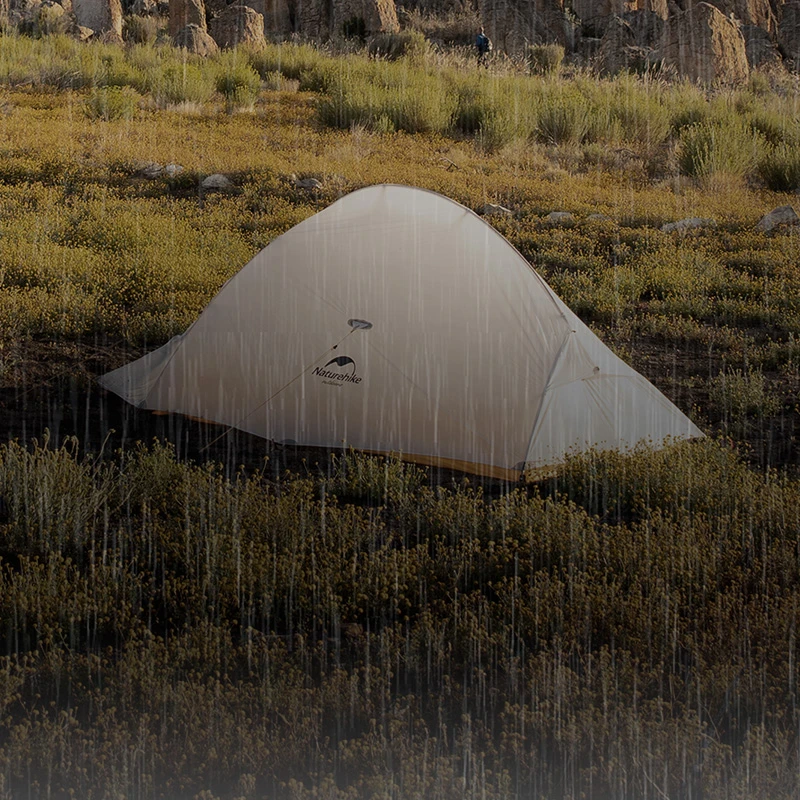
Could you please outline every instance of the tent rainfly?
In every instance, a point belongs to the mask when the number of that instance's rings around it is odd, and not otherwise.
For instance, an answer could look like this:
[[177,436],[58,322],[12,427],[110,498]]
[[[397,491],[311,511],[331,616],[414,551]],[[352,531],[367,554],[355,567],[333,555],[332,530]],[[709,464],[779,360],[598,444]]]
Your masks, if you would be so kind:
[[520,470],[557,464],[569,453],[593,447],[625,449],[645,440],[661,446],[667,438],[686,439],[704,434],[648,381],[613,354],[559,298],[510,243],[471,210],[434,192],[398,185],[378,185],[355,191],[278,237],[229,280],[188,330],[158,349],[100,378],[101,385],[138,407],[200,417],[282,443],[398,454],[408,460],[497,477],[518,476]]

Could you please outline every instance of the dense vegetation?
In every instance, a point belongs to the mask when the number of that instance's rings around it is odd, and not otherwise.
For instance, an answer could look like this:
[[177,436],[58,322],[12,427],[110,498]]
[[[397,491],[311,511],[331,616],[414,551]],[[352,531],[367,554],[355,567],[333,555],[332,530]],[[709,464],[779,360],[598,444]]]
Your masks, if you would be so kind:
[[[746,88],[708,92],[648,76],[599,81],[587,75],[529,75],[529,64],[499,63],[484,74],[459,56],[442,57],[411,37],[394,61],[286,45],[228,53],[204,62],[156,45],[80,45],[62,36],[0,38],[0,400],[8,443],[0,456],[0,797],[263,797],[790,798],[798,795],[797,620],[800,543],[797,422],[800,379],[800,238],[792,229],[754,230],[765,211],[795,201],[800,181],[796,82],[757,75]],[[38,404],[40,422],[72,401],[52,387],[89,393],[95,376],[185,330],[226,279],[273,238],[353,188],[380,182],[408,183],[439,191],[480,212],[487,201],[512,208],[513,216],[489,218],[600,336],[717,438],[664,451],[574,458],[548,480],[522,488],[473,486],[395,463],[352,456],[307,463],[301,474],[249,470],[230,478],[212,464],[188,464],[165,445],[127,446],[121,453],[85,456],[77,442],[33,447],[27,409]],[[201,180],[220,171],[233,181],[231,192],[203,192]],[[695,230],[664,232],[660,226],[689,216],[714,221]],[[323,187],[310,193],[295,187],[290,174],[319,177]],[[181,166],[148,178],[151,163]],[[573,213],[565,223],[546,218],[554,210]]]
[[775,474],[757,476],[723,445],[700,442],[657,453],[576,459],[538,489],[512,491],[490,501],[468,486],[430,487],[423,472],[396,462],[344,456],[308,476],[270,483],[257,476],[226,480],[212,467],[180,464],[168,448],[139,449],[116,461],[77,461],[68,448],[26,450],[14,444],[0,450],[0,486],[5,502],[0,588],[0,613],[6,645],[0,676],[0,776],[8,796],[65,796],[69,788],[83,797],[395,797],[786,798],[797,797],[797,630],[799,597],[800,486]]

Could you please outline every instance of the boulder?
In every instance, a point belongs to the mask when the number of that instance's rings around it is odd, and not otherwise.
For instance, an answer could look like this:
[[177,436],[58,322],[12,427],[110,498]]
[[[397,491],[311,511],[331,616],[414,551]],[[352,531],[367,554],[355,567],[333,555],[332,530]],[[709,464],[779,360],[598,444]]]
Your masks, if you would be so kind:
[[174,37],[181,31],[189,25],[196,26],[203,31],[207,31],[205,8],[203,0],[170,0],[169,5],[169,20],[168,29],[170,37]]
[[[770,33],[774,34],[777,28],[776,18],[769,0],[713,0],[710,4],[714,6],[729,18],[733,18],[741,23],[760,27]],[[685,0],[685,9],[692,4],[691,0]]]
[[248,6],[235,4],[227,7],[211,24],[210,33],[220,48],[228,48],[247,43],[257,45],[263,45],[265,41],[264,36],[264,17]]
[[122,32],[122,9],[120,0],[73,0],[73,12],[77,26],[91,29],[96,34],[113,33],[121,42]]
[[365,35],[399,31],[399,25],[394,0],[333,0],[332,12],[333,16],[332,34],[341,35],[349,30],[363,28]]
[[755,227],[757,231],[768,232],[781,226],[792,226],[800,224],[800,219],[791,205],[785,205],[774,209],[762,218]]
[[778,44],[785,57],[792,60],[795,70],[800,72],[800,0],[793,0],[783,5],[780,22],[777,27],[777,38]]
[[572,213],[564,211],[554,211],[549,213],[545,220],[552,224],[565,224],[574,222],[574,217]]
[[204,57],[215,54],[220,51],[218,45],[205,29],[197,25],[191,24],[186,26],[176,33],[172,38],[172,42],[175,47],[183,48],[189,52]]
[[87,41],[94,35],[94,31],[90,28],[83,26],[78,25],[75,29],[74,35],[79,41],[83,42]]
[[674,66],[680,76],[707,84],[718,83],[736,84],[744,81],[750,76],[743,35],[738,25],[715,7],[707,3],[701,2],[682,12],[676,13],[667,18],[659,54],[666,65]]
[[564,11],[561,0],[479,0],[479,14],[488,35],[496,48],[510,54],[522,54],[529,44],[539,44],[556,43],[561,44],[569,54],[574,51],[578,36],[575,18]]
[[206,26],[206,10],[203,0],[169,0],[169,35],[174,36],[188,25],[195,25],[202,30],[209,30]]
[[782,59],[777,46],[767,31],[754,25],[742,25],[741,29],[745,43],[747,59],[751,69],[778,66],[782,65]]

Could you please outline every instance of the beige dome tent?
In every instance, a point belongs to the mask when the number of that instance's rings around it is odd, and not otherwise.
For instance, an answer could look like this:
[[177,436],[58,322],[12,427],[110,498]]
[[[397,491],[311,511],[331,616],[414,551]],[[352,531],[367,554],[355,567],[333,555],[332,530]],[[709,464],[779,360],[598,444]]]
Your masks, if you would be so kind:
[[502,478],[561,461],[567,452],[592,448],[627,448],[639,442],[703,436],[697,427],[650,383],[619,359],[576,317],[523,258],[500,234],[470,210],[434,192],[397,185],[380,185],[353,192],[273,241],[224,286],[194,324],[161,348],[100,378],[101,384],[137,407],[186,414],[228,425],[277,442],[326,447],[350,447]]

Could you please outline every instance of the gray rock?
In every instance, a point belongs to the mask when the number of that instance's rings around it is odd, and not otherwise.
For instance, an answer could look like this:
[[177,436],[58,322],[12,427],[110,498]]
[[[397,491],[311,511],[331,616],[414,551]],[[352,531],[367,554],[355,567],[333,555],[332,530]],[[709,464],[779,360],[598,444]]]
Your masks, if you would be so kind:
[[169,177],[173,177],[183,172],[185,170],[181,165],[173,163],[169,163],[164,168],[164,173]]
[[317,179],[312,177],[308,178],[299,179],[293,172],[290,178],[290,180],[296,188],[302,189],[307,191],[311,191],[321,189],[323,184]]
[[156,162],[148,162],[140,167],[137,172],[138,175],[146,179],[151,180],[158,178],[164,173],[164,166]]
[[684,232],[688,230],[706,227],[715,227],[717,223],[712,219],[694,217],[690,217],[675,222],[663,224],[660,229],[664,233],[677,232]]
[[552,211],[546,218],[547,221],[553,224],[561,224],[575,221],[572,213],[563,211]]
[[757,231],[768,232],[780,226],[796,225],[800,223],[800,219],[791,205],[785,205],[774,209],[762,218],[755,227]]
[[201,188],[206,191],[225,191],[234,188],[232,183],[224,174],[215,173],[205,178],[201,183]]
[[504,216],[509,217],[513,215],[513,211],[499,204],[486,203],[483,208],[483,214],[486,216]]

